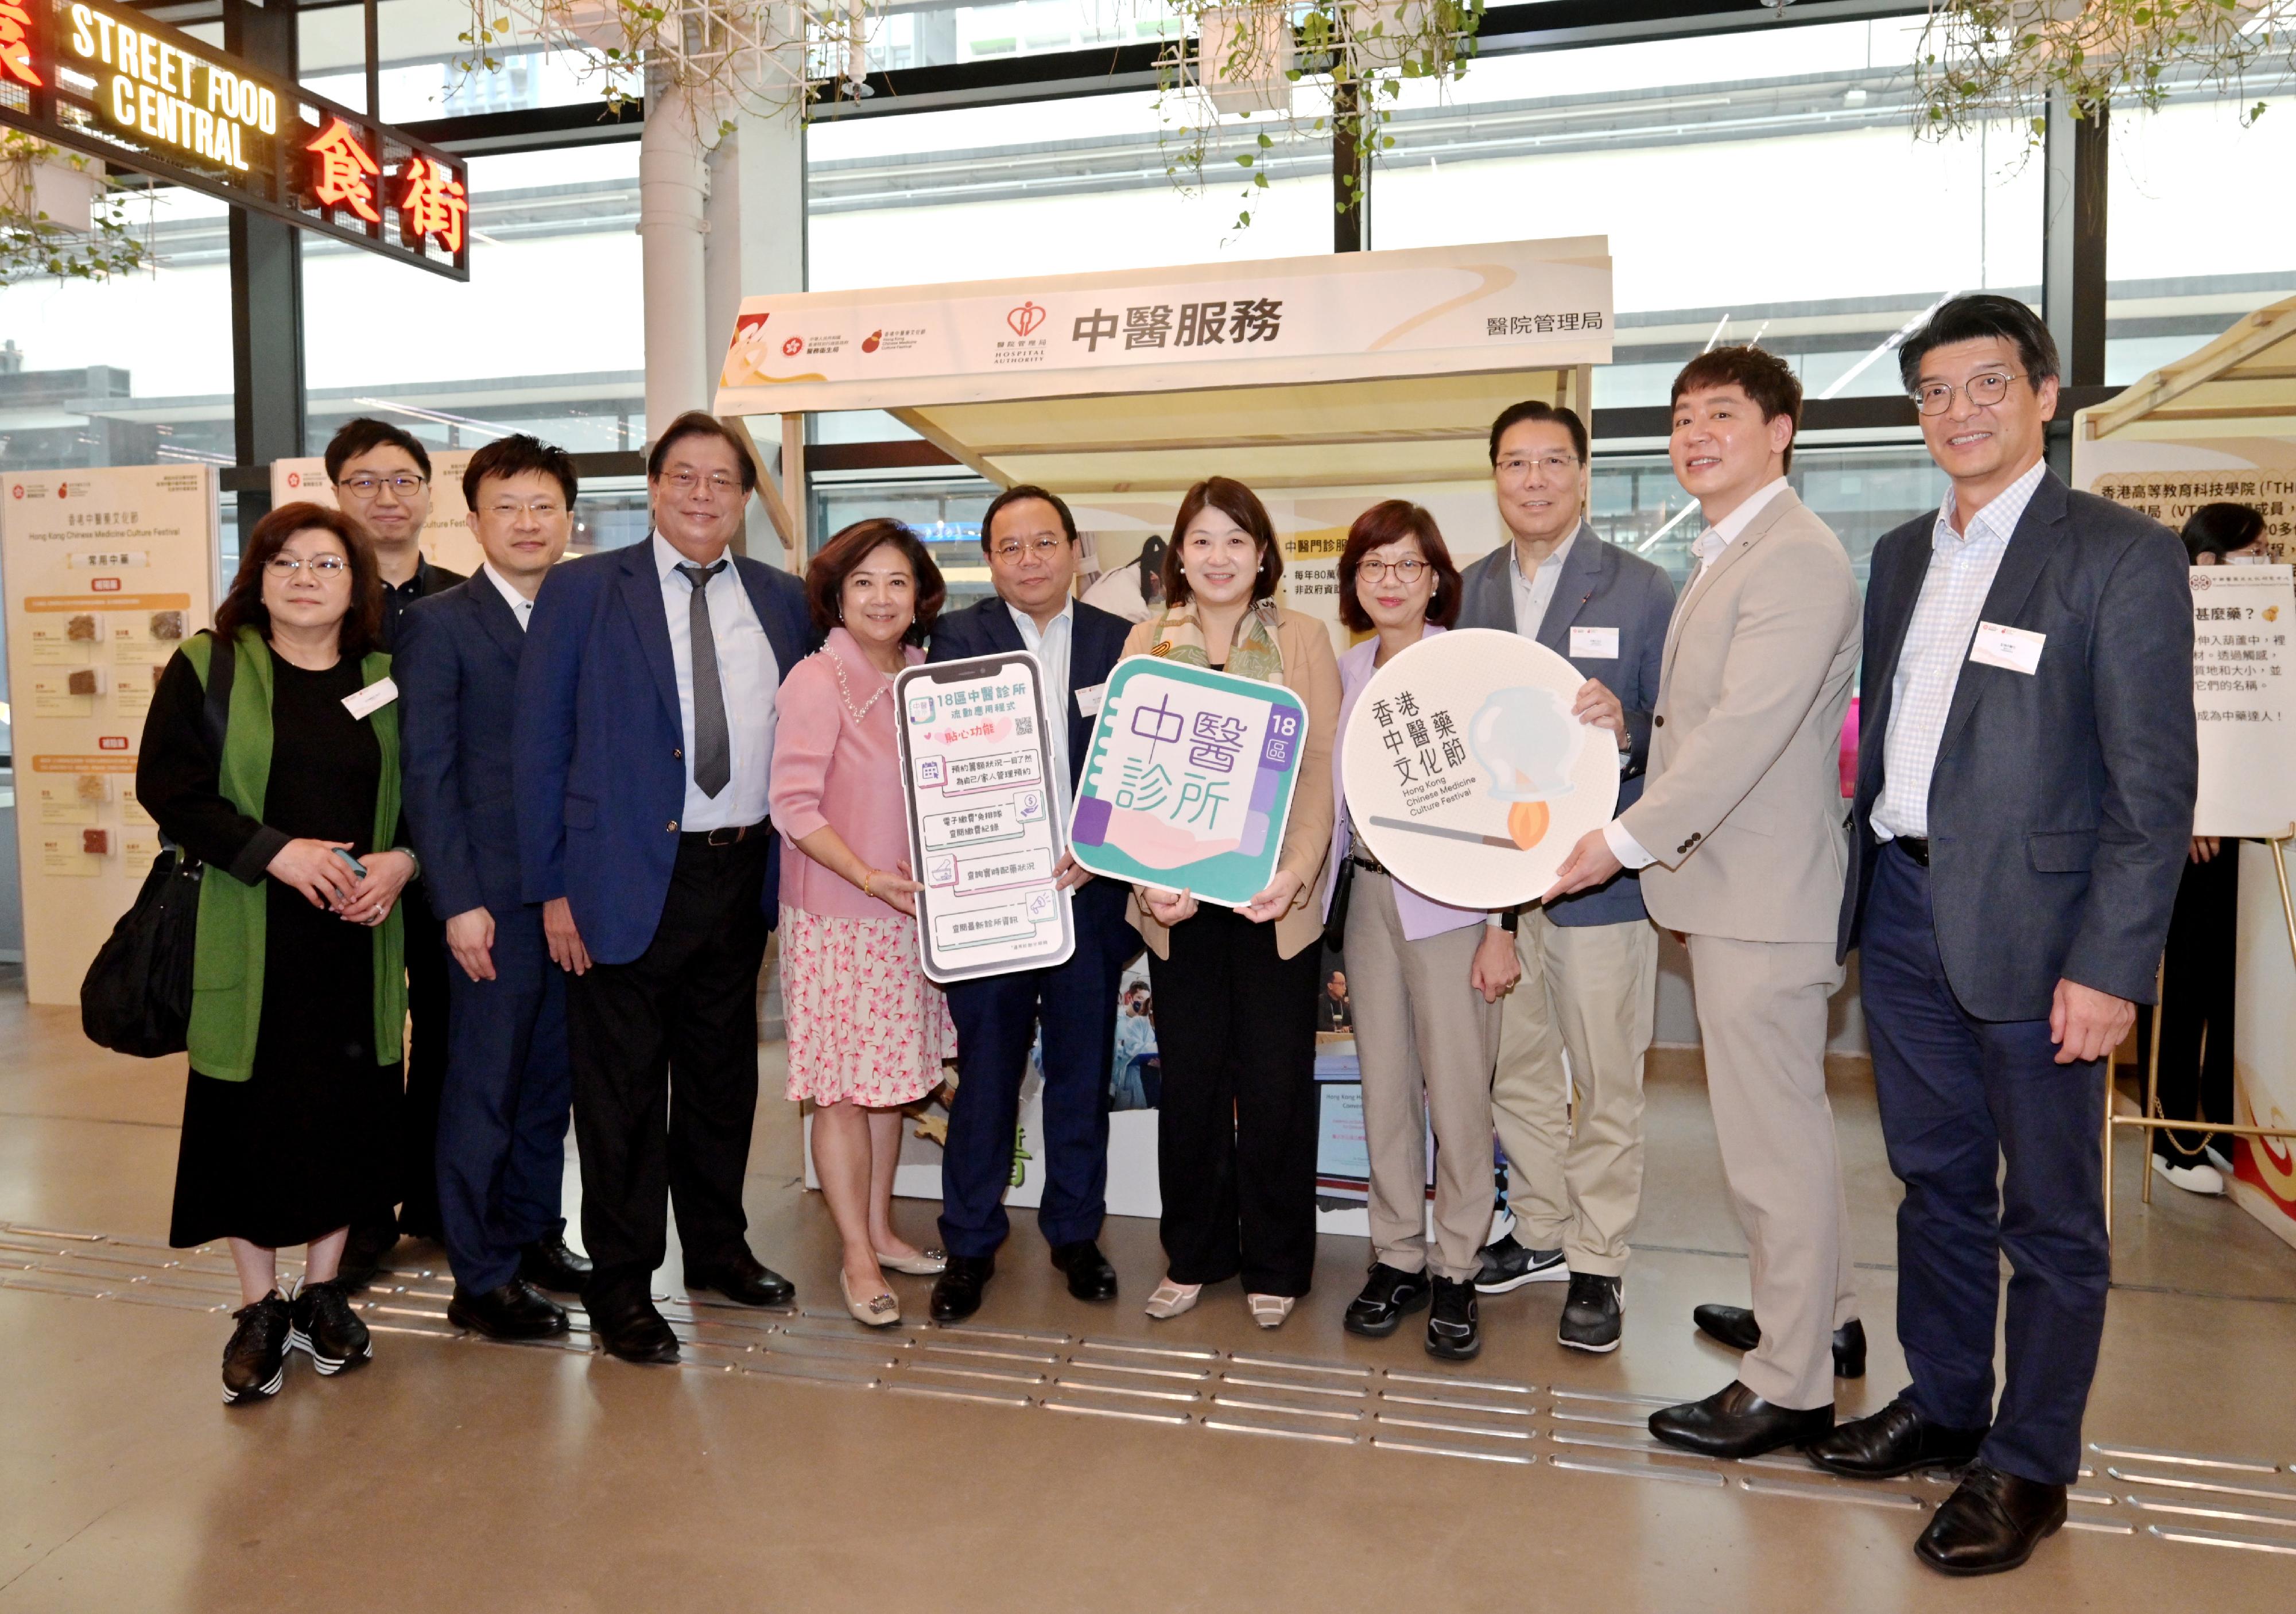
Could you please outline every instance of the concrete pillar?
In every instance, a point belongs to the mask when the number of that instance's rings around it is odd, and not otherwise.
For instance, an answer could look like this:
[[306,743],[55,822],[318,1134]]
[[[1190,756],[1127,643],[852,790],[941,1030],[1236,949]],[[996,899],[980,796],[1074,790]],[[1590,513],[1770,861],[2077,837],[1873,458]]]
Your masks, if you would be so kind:
[[646,439],[650,445],[671,419],[688,409],[709,407],[714,389],[704,298],[704,247],[709,177],[697,120],[686,94],[659,78],[650,86],[640,154],[642,271],[644,315]]

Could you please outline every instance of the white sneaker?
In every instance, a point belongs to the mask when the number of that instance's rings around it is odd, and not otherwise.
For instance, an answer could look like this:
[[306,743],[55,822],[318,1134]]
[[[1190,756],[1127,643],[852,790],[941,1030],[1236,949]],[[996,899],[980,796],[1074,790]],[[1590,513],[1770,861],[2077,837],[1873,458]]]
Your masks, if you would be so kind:
[[2152,1163],[2153,1170],[2171,1184],[2187,1192],[2202,1195],[2220,1196],[2226,1192],[2225,1178],[2215,1167],[2203,1161],[2189,1165],[2172,1164],[2162,1157],[2154,1154]]
[[2215,1146],[2211,1145],[2205,1148],[2204,1151],[2208,1159],[2225,1176],[2229,1176],[2234,1175],[2234,1167],[2226,1154]]

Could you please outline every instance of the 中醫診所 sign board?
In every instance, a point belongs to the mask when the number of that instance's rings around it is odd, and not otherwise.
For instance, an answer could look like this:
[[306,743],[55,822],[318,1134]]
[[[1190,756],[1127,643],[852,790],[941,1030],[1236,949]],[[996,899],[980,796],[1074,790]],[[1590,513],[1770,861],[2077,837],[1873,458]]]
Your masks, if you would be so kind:
[[1031,654],[1021,651],[910,668],[895,680],[913,870],[923,888],[916,902],[921,961],[926,975],[939,984],[1059,963],[1072,955],[1075,941],[1070,897],[1055,884],[1062,848],[1040,665]]
[[1304,703],[1286,687],[1142,654],[1119,661],[1108,680],[1070,822],[1071,849],[1079,864],[1099,875],[1193,895],[1217,905],[1242,908],[1271,882],[1278,863],[1309,720]]

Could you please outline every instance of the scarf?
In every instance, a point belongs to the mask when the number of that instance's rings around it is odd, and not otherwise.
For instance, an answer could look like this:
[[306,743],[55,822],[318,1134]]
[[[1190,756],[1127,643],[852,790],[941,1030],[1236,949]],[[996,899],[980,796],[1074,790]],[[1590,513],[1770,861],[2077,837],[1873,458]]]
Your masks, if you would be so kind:
[[[1261,682],[1283,683],[1284,668],[1275,635],[1276,609],[1272,599],[1256,602],[1242,619],[1237,638],[1230,647],[1224,670],[1237,676]],[[1193,604],[1167,609],[1156,620],[1149,653],[1187,665],[1211,668],[1200,619]]]

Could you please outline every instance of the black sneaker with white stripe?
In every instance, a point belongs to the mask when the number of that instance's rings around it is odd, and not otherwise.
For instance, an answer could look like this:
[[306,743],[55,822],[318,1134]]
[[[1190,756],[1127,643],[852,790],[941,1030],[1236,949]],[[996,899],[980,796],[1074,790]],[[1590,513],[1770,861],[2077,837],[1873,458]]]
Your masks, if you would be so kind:
[[1533,1249],[1523,1246],[1510,1233],[1483,1249],[1482,1264],[1474,1281],[1475,1289],[1484,1294],[1505,1293],[1532,1282],[1567,1281],[1570,1275],[1562,1249]]
[[292,1323],[288,1302],[275,1290],[233,1314],[236,1326],[222,1360],[223,1399],[226,1406],[268,1398],[278,1391],[283,1382]]
[[1622,1331],[1622,1278],[1587,1273],[1573,1274],[1558,1328],[1558,1341],[1565,1347],[1592,1353],[1608,1353],[1618,1349]]
[[288,1344],[308,1354],[322,1376],[361,1365],[373,1356],[369,1330],[352,1309],[345,1286],[340,1280],[304,1283],[292,1301],[292,1327]]

